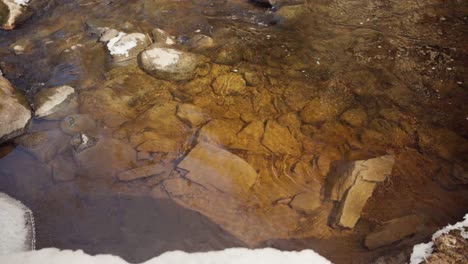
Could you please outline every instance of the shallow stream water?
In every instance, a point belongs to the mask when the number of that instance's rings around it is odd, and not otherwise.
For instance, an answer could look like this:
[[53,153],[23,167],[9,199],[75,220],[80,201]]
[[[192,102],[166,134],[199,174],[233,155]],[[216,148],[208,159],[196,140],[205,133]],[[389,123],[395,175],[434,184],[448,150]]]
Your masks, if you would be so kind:
[[[239,246],[258,247],[270,246],[292,250],[311,248],[336,263],[369,263],[377,257],[404,251],[427,238],[438,228],[461,218],[468,208],[467,168],[468,136],[467,72],[468,6],[467,2],[430,0],[416,1],[338,0],[304,1],[301,19],[280,19],[275,12],[282,8],[256,5],[244,0],[171,0],[107,1],[51,1],[13,31],[0,31],[0,67],[5,76],[32,101],[38,91],[61,85],[72,85],[79,93],[79,113],[89,115],[98,125],[86,134],[98,143],[85,154],[78,154],[70,145],[70,137],[61,132],[60,121],[33,120],[27,133],[46,133],[45,143],[33,150],[16,141],[0,146],[0,190],[22,201],[31,208],[37,218],[37,247],[81,248],[90,253],[113,253],[131,261],[142,261],[168,250],[205,251]],[[205,62],[192,80],[175,82],[157,79],[142,71],[135,63],[116,66],[106,48],[91,31],[99,25],[127,32],[151,33],[157,27],[176,37],[176,48],[204,55]],[[373,158],[387,154],[395,155],[395,163],[391,175],[377,187],[365,206],[358,224],[352,229],[335,228],[330,222],[337,205],[326,198],[327,176],[335,163]],[[246,161],[259,176],[247,194],[211,191],[210,183],[189,180],[178,166],[191,150],[201,141],[207,141]],[[385,221],[409,214],[422,214],[428,223],[426,229],[397,243],[373,250],[366,249],[362,243],[366,234]],[[320,207],[312,213],[299,212],[290,207],[290,200],[306,190],[320,193]],[[117,173],[149,164],[164,164],[165,172],[133,181],[117,180]],[[181,104],[195,105],[203,110],[206,122],[202,126],[193,128],[180,121],[176,113]],[[239,76],[246,85],[243,94],[227,94],[213,91],[213,83],[223,75],[238,76],[225,82],[227,87],[235,87]],[[188,46],[187,40],[195,34],[204,34],[213,38],[215,47],[197,50]]]

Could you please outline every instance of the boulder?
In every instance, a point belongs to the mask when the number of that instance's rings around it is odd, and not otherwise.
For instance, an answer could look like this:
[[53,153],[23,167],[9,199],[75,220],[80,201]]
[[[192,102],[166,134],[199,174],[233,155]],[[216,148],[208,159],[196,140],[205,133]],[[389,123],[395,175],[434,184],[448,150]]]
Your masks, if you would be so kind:
[[[35,233],[34,218],[31,210],[19,201],[5,194],[0,192],[0,256],[7,255],[34,250],[35,248]],[[5,263],[11,263],[13,262],[6,261]]]
[[155,163],[157,164],[152,164],[140,167],[134,168],[130,170],[124,171],[118,174],[117,176],[119,180],[124,181],[130,181],[144,178],[164,173],[170,169],[168,166],[162,163]]
[[312,192],[306,192],[300,193],[295,196],[294,197],[290,204],[291,207],[297,211],[302,212],[308,214],[312,213],[318,208],[321,206],[321,200],[320,193],[319,191],[316,191]]
[[378,228],[371,233],[367,235],[364,242],[366,247],[372,250],[373,249],[388,245],[389,245],[411,235],[423,230],[425,224],[424,217],[420,215],[409,215],[393,219],[387,222],[382,226]]
[[35,95],[34,102],[35,113],[35,117],[48,120],[60,120],[65,117],[71,114],[74,114],[78,112],[78,97],[75,91],[75,89],[69,86],[61,86],[53,88],[44,89]]
[[228,151],[213,145],[202,142],[195,146],[185,158],[178,165],[177,167],[188,171],[186,178],[204,186],[209,189],[221,191],[227,193],[244,192],[249,190],[255,182],[257,178],[257,173],[246,161]]
[[301,145],[294,137],[287,128],[282,126],[273,120],[268,120],[265,127],[265,132],[262,140],[262,144],[266,147],[272,152],[276,155],[285,155],[300,156],[301,152]]
[[32,116],[31,111],[24,96],[20,92],[16,91],[9,81],[4,78],[0,76],[0,144],[22,134],[25,130],[30,121]]
[[29,18],[32,14],[32,10],[28,7],[30,0],[0,0],[0,29],[10,30],[14,29],[18,24]]
[[229,73],[229,74],[222,75],[217,78],[216,79],[213,83],[212,85],[214,93],[221,96],[232,95],[242,95],[247,93],[246,84],[245,80],[241,77],[243,76],[233,73]]
[[209,119],[208,115],[205,113],[203,111],[200,107],[190,104],[180,104],[177,108],[177,116],[191,127],[194,128],[198,127],[203,124],[207,122]]
[[[136,58],[141,51],[151,44],[150,39],[145,34],[141,33],[130,33],[118,32],[117,35],[109,39],[106,45],[109,52],[112,56],[114,63],[123,65],[127,64]],[[110,36],[115,34],[115,32],[111,31],[109,36],[105,32],[101,39],[102,40],[107,40]]]
[[139,64],[141,68],[149,74],[156,78],[167,80],[176,81],[189,80],[194,77],[196,68],[200,62],[198,56],[192,53],[181,51],[175,49],[162,47],[158,44],[154,44],[140,54],[139,59]]
[[329,194],[331,200],[340,201],[339,210],[337,220],[337,224],[343,227],[353,228],[359,219],[362,211],[367,201],[371,197],[377,182],[383,182],[391,173],[395,160],[393,155],[388,155],[366,160],[361,160],[353,162],[341,164],[335,167],[328,180],[332,187]]

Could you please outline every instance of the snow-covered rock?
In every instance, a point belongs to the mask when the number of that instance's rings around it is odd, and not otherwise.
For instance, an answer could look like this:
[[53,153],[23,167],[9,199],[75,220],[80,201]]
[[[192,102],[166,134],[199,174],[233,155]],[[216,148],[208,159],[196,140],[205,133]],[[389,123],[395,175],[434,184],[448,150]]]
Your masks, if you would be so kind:
[[8,30],[14,29],[17,24],[25,20],[30,17],[32,13],[28,6],[31,1],[29,0],[0,0],[0,28]]
[[170,48],[162,47],[158,44],[155,44],[142,52],[139,58],[139,63],[141,68],[151,75],[159,79],[180,81],[192,79],[194,76],[197,65],[198,67],[199,61],[198,57],[194,54]]
[[[34,228],[34,222],[32,212],[27,207],[17,200],[3,193],[0,193],[0,256],[3,255],[12,254],[29,250],[33,250],[35,245]],[[0,263],[16,263],[14,262],[2,261],[0,257]]]
[[34,97],[35,117],[37,118],[41,118],[49,120],[60,120],[65,117],[78,111],[78,100],[77,95],[74,88],[69,86],[61,86],[42,90]]
[[[141,264],[178,264],[182,263],[187,264],[249,264],[253,263],[258,264],[301,264],[305,263],[318,264],[332,264],[328,260],[311,250],[305,250],[298,252],[282,251],[270,248],[258,249],[233,248],[220,251],[216,251],[199,253],[188,253],[180,251],[174,251],[168,252],[147,261]],[[129,264],[120,257],[109,255],[103,255],[91,256],[80,250],[76,251],[68,250],[61,250],[53,248],[48,248],[36,251],[0,256],[0,263],[7,263],[38,264],[61,264],[65,263],[74,264]]]
[[112,57],[114,63],[124,65],[129,63],[135,60],[139,53],[144,50],[147,46],[151,44],[151,41],[147,35],[142,33],[127,33],[118,31],[114,29],[109,29],[100,37],[100,41],[106,43],[106,46],[109,52]]
[[22,134],[23,134],[32,116],[31,111],[24,96],[12,86],[10,82],[6,79],[0,76],[0,143],[4,142]]
[[450,224],[434,233],[431,242],[418,244],[413,247],[413,251],[410,258],[410,264],[429,263],[467,263],[468,259],[468,214],[465,214],[464,220],[453,225]]

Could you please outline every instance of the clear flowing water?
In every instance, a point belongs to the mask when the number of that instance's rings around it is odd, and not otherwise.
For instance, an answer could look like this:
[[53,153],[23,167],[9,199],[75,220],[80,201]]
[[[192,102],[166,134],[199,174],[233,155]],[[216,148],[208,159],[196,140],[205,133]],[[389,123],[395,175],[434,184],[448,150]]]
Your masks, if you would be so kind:
[[[467,177],[468,117],[466,83],[468,5],[461,1],[304,1],[299,19],[279,19],[276,9],[240,0],[205,0],[183,1],[155,0],[129,1],[51,1],[15,30],[0,32],[0,66],[5,76],[31,100],[38,91],[65,84],[72,86],[79,92],[79,113],[88,115],[98,124],[86,134],[97,143],[84,154],[71,147],[71,138],[60,131],[60,121],[33,120],[27,132],[48,135],[36,149],[12,142],[0,147],[0,190],[25,202],[37,216],[38,247],[84,248],[88,253],[113,253],[132,261],[141,261],[168,250],[202,251],[237,246],[272,246],[291,250],[311,248],[337,263],[367,263],[379,256],[405,250],[426,238],[437,228],[460,218],[468,207]],[[174,82],[157,79],[144,72],[135,64],[115,65],[104,44],[98,42],[92,30],[103,26],[126,32],[139,32],[150,35],[154,28],[164,29],[178,40],[175,48],[203,55],[205,63],[200,66],[194,80]],[[392,175],[378,185],[365,207],[358,223],[354,229],[335,228],[330,222],[337,206],[324,195],[330,170],[337,162],[367,159],[386,154],[396,155]],[[259,175],[247,193],[211,189],[211,185],[224,187],[215,179],[192,180],[179,165],[195,146],[201,141],[208,141],[245,161]],[[423,214],[427,220],[427,229],[390,246],[368,251],[363,244],[364,236],[384,221],[410,214]],[[293,210],[290,199],[305,191],[321,192],[319,209],[307,214]],[[116,176],[123,171],[153,164],[160,164],[165,171],[132,181],[121,181]],[[181,104],[195,106],[203,112],[203,125],[192,128],[180,120],[177,112]],[[213,37],[214,47],[203,49],[190,48],[188,40],[197,33]],[[244,89],[240,94],[216,91],[216,80],[225,75],[232,76],[223,82],[224,89]],[[224,152],[215,158],[201,162],[216,164],[221,159],[235,159]],[[24,51],[14,51],[19,45]]]

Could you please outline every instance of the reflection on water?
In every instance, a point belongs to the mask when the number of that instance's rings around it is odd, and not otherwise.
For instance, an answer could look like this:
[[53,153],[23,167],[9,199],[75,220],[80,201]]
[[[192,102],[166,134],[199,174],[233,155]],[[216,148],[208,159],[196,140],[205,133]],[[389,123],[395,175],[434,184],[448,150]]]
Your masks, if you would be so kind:
[[[39,90],[66,84],[74,87],[78,93],[79,110],[52,121],[34,120],[27,135],[16,140],[16,149],[7,144],[0,150],[0,190],[31,204],[38,217],[38,246],[57,246],[88,249],[90,253],[109,252],[139,260],[169,249],[204,250],[239,245],[238,239],[250,246],[270,245],[292,249],[312,246],[336,263],[345,263],[349,256],[365,263],[392,250],[406,249],[440,225],[458,219],[467,208],[466,169],[467,164],[466,49],[466,3],[429,1],[393,3],[382,1],[306,1],[302,6],[279,5],[273,10],[244,1],[225,0],[165,1],[68,1],[47,6],[15,31],[0,33],[0,66],[6,77],[32,99]],[[154,77],[142,70],[135,60],[117,64],[95,34],[104,27],[129,33],[138,32],[151,36],[157,27],[169,33],[177,42],[172,48],[202,55],[193,79],[177,81]],[[368,159],[389,154],[395,156],[392,174],[378,183],[365,204],[356,226],[351,229],[336,228],[334,221],[340,206],[324,192],[342,162]],[[427,229],[402,242],[374,250],[367,250],[362,243],[365,236],[389,220],[411,214],[425,215]],[[204,218],[176,206],[181,206],[201,213],[237,239],[225,235]],[[180,219],[182,225],[173,225],[170,219]],[[185,226],[193,218],[196,226]],[[141,248],[129,253],[128,248]],[[335,247],[343,254],[334,254]]]

